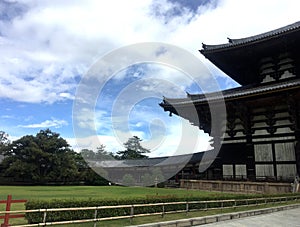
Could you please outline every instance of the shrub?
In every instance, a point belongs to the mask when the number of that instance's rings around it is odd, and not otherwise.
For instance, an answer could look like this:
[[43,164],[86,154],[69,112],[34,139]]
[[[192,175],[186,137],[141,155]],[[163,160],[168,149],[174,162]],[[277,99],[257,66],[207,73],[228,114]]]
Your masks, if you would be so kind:
[[[184,198],[173,195],[163,196],[147,196],[143,199],[139,198],[133,199],[111,200],[92,199],[80,200],[59,200],[55,199],[51,200],[29,200],[25,205],[27,210],[39,209],[60,208],[83,207],[109,206],[139,204],[162,203],[184,201],[203,201],[223,199],[243,199],[257,197],[257,195],[253,195],[237,194],[233,195],[223,194],[217,194],[215,196],[199,197],[188,196]],[[46,221],[49,222],[69,220],[89,219],[94,218],[94,210],[82,210],[78,211],[69,211],[47,212],[47,216]],[[120,216],[126,215],[130,215],[130,207],[128,208],[122,208],[102,209],[97,211],[97,218]],[[143,206],[134,208],[134,214],[149,213],[162,212],[162,206]],[[26,213],[26,218],[30,224],[33,223],[39,223],[43,221],[43,212],[38,212],[34,213]],[[173,205],[165,205],[165,211],[185,210],[186,206],[185,204],[177,204]],[[190,204],[189,209],[205,209],[205,204]],[[215,203],[213,204],[208,204],[208,208],[221,206],[221,203]],[[230,205],[230,203],[226,203],[225,205]],[[270,195],[266,195],[268,198]]]

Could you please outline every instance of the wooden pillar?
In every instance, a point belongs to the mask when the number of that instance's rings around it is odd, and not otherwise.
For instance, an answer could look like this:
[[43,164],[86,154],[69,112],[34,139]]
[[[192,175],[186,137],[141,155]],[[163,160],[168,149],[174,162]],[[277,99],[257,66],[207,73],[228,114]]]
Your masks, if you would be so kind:
[[296,143],[295,149],[296,157],[296,161],[297,173],[299,177],[300,175],[300,142],[299,139]]
[[295,128],[295,134],[296,142],[295,151],[296,161],[297,173],[299,177],[300,175],[300,112],[299,105],[296,105],[296,111]]
[[298,95],[296,94],[287,94],[286,100],[287,100],[288,105],[288,109],[291,119],[292,124],[293,122],[292,130],[296,131],[295,132],[295,138],[296,142],[295,147],[296,165],[297,171],[298,176],[300,176],[300,103],[297,98],[295,98],[293,97]]
[[252,129],[251,111],[249,107],[247,106],[246,105],[243,109],[243,113],[241,114],[244,128],[244,133],[246,136],[246,152],[247,156],[246,161],[247,179],[251,180],[255,180],[256,179],[255,166],[254,147],[252,139],[252,135],[254,132]]
[[246,146],[247,159],[246,162],[247,178],[247,179],[251,180],[255,180],[255,164],[254,149],[254,145],[250,143],[247,143]]

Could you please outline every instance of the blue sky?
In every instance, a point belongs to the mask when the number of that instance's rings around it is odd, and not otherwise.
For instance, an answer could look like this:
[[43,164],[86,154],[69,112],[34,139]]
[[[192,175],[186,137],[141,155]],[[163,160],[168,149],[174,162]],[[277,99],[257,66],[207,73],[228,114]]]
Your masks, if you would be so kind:
[[[61,134],[74,148],[78,149],[73,131],[73,104],[78,84],[91,67],[102,56],[124,46],[144,42],[162,42],[178,46],[195,55],[207,68],[216,79],[221,89],[231,88],[238,85],[206,60],[198,51],[201,47],[201,43],[216,44],[227,42],[227,38],[241,38],[274,29],[300,20],[298,9],[300,8],[299,1],[295,0],[250,0],[241,1],[229,0],[197,0],[193,1],[179,0],[159,0],[101,1],[85,0],[71,1],[47,0],[43,1],[27,0],[1,0],[0,5],[0,130],[7,132],[12,140],[28,134],[34,134],[43,129],[48,128]],[[105,145],[110,152],[122,149],[122,143],[131,135],[137,135],[145,141],[144,145],[152,151],[151,156],[170,155],[178,146],[178,140],[182,139],[181,130],[183,124],[188,124],[175,116],[170,118],[158,105],[163,96],[172,97],[185,97],[185,91],[196,93],[201,91],[184,73],[171,67],[146,63],[130,66],[114,75],[106,83],[97,100],[93,121],[95,125],[85,125],[96,128],[95,138],[100,140],[94,144],[86,144],[94,149],[99,141]],[[130,104],[130,110],[121,123],[116,120],[122,103],[128,108],[129,100],[124,94],[133,84],[141,87],[134,93],[128,93],[132,96],[142,97],[141,91],[147,91],[147,97]],[[197,152],[209,148],[208,136],[191,126],[191,131],[186,134],[198,138]],[[159,83],[159,79],[173,83],[173,87]],[[90,112],[82,116],[86,120],[92,117]],[[187,146],[183,153],[193,150]],[[112,109],[117,102],[119,105],[117,110]],[[152,80],[141,81],[148,78]]]

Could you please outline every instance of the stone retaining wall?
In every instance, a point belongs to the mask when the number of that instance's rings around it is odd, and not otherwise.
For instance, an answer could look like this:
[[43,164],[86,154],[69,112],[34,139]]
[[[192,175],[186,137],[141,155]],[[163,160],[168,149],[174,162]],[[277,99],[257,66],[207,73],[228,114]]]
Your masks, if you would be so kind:
[[181,188],[192,189],[206,190],[213,191],[239,192],[248,193],[265,193],[269,194],[284,193],[288,193],[292,191],[292,185],[289,183],[262,182],[255,182],[233,181],[223,181],[201,180],[181,180],[180,185]]

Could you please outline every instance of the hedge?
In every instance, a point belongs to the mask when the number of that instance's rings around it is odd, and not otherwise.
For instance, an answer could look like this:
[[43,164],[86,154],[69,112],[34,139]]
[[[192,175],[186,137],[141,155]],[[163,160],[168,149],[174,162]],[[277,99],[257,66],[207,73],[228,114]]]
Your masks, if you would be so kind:
[[[63,200],[59,199],[45,200],[30,200],[25,203],[26,210],[58,208],[85,207],[108,206],[123,205],[140,204],[157,203],[161,203],[185,201],[196,201],[203,200],[201,201],[216,199],[211,197],[187,197],[185,198],[181,197],[170,196],[166,197],[148,197],[144,199],[133,199],[111,200],[95,199],[79,200],[73,199]],[[94,218],[95,210],[82,210],[78,211],[65,211],[47,212],[47,217],[46,221],[49,222],[71,220],[87,219]],[[130,215],[130,208],[115,208],[109,209],[98,210],[97,217],[98,218],[119,216],[122,215]],[[136,214],[147,213],[162,212],[162,206],[145,206],[143,207],[134,207],[134,213]],[[43,221],[43,212],[38,212],[34,213],[26,213],[25,217],[28,221],[28,223],[39,223]],[[180,205],[176,204],[176,205],[165,205],[165,211],[184,210],[185,208],[185,204]],[[234,195],[235,198],[239,197],[240,199],[245,198],[254,197],[250,195]],[[217,200],[218,199],[232,199],[227,196],[218,196]]]
[[[27,210],[41,209],[58,208],[87,207],[105,206],[128,205],[137,204],[160,203],[190,201],[205,201],[214,200],[237,199],[244,199],[258,197],[268,197],[272,195],[248,195],[242,194],[230,195],[222,194],[215,197],[182,197],[171,196],[157,197],[153,196],[142,199],[142,198],[131,199],[113,200],[94,199],[78,200],[74,199],[62,200],[55,199],[49,200],[28,200],[25,205]],[[81,210],[79,211],[65,211],[47,212],[47,222],[62,221],[71,220],[90,219],[94,218],[95,210]],[[97,211],[97,218],[120,216],[126,215],[130,215],[130,207],[128,208],[122,208],[102,209]],[[134,208],[134,214],[162,212],[162,206],[142,206]],[[35,223],[39,223],[43,221],[43,212],[38,212],[34,213],[26,213],[25,217],[30,224]],[[186,205],[184,204],[165,205],[165,211],[186,210]],[[206,204],[190,204],[189,209],[203,209]],[[208,208],[216,207],[220,207],[222,203],[209,204]],[[287,194],[283,195],[287,197]],[[225,204],[229,206],[229,203]]]

